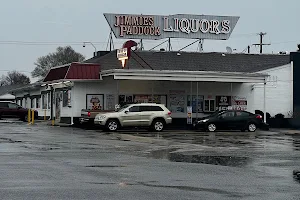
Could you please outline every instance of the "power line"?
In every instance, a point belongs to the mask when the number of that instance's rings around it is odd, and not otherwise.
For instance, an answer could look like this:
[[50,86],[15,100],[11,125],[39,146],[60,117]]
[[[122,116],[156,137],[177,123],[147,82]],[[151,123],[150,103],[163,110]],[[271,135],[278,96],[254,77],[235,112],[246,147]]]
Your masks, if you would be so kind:
[[263,41],[263,35],[264,37],[267,33],[260,32],[258,35],[260,36],[260,43],[256,44],[251,44],[255,46],[260,46],[260,54],[264,53],[263,52],[263,46],[266,45],[272,45],[270,44],[264,44]]

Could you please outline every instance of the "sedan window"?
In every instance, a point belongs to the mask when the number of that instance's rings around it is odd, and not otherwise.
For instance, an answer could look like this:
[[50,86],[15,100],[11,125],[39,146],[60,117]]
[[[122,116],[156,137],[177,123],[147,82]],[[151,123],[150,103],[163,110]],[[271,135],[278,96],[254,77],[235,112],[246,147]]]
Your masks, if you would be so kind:
[[15,109],[19,107],[17,104],[15,104],[9,103],[8,106],[10,108]]
[[249,113],[240,111],[239,111],[237,112],[236,113],[237,117],[248,117],[249,115]]
[[8,103],[6,102],[0,102],[0,108],[8,108]]
[[234,117],[234,112],[226,112],[221,115],[223,118],[229,118]]

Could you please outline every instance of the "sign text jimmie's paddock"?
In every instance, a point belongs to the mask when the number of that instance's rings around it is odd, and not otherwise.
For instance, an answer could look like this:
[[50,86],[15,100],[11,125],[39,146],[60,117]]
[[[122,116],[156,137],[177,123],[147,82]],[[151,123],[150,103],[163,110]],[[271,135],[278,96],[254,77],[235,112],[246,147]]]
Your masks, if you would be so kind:
[[198,15],[174,15],[170,16],[144,15],[113,14],[104,14],[104,15],[108,22],[110,27],[114,33],[117,38],[144,39],[178,38],[211,39],[215,39],[224,40],[228,39],[234,28],[239,18],[240,17],[228,16],[220,16]]

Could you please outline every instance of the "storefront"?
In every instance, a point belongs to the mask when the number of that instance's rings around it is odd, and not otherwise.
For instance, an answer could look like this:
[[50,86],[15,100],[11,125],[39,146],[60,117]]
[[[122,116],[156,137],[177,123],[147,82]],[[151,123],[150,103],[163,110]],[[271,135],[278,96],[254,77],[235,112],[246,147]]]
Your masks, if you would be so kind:
[[[259,110],[270,113],[274,115],[278,113],[287,113],[292,110],[292,99],[293,95],[291,77],[293,72],[288,55],[266,54],[255,54],[233,53],[166,51],[148,51],[140,50],[135,45],[136,51],[130,48],[138,43],[131,40],[124,43],[123,48],[129,49],[120,53],[128,59],[121,61],[116,49],[110,52],[99,52],[92,58],[87,60],[83,63],[73,63],[53,68],[49,72],[42,83],[36,83],[30,86],[13,91],[17,100],[22,106],[39,110],[39,116],[55,117],[57,121],[75,124],[81,114],[81,109],[94,109],[108,111],[114,110],[116,105],[123,105],[133,103],[164,103],[171,112],[174,119],[180,119],[189,124],[193,119],[207,115],[217,110],[232,109],[252,111]],[[197,39],[200,43],[203,39],[225,40],[229,38],[239,19],[235,16],[177,15],[163,16],[145,15],[103,14],[116,38],[129,39],[146,39],[151,40],[177,38]]]
[[[252,112],[256,110],[266,111],[275,115],[277,111],[287,113],[291,106],[285,106],[291,95],[287,89],[284,97],[278,96],[274,100],[274,96],[287,82],[278,82],[284,76],[289,76],[290,66],[287,56],[277,55],[260,55],[232,54],[224,56],[220,53],[193,53],[181,52],[180,58],[173,52],[152,52],[142,51],[136,53],[151,65],[153,69],[147,69],[133,58],[128,61],[128,68],[122,69],[121,64],[116,58],[116,50],[103,56],[95,57],[83,63],[72,63],[68,65],[52,69],[43,82],[13,91],[18,103],[29,108],[37,109],[41,118],[47,116],[48,120],[51,116],[51,92],[53,92],[52,115],[59,121],[67,123],[75,123],[80,116],[82,109],[113,110],[117,104],[122,105],[132,103],[151,102],[165,104],[171,110],[173,119],[183,119],[186,123],[188,114],[193,119],[207,115],[219,109],[231,109],[246,110]],[[245,58],[257,62],[261,70],[255,70],[258,66],[250,66],[240,67]],[[207,60],[213,58],[215,67],[211,66],[209,71],[204,70],[209,64],[199,62],[198,60]],[[89,75],[79,77],[75,68],[90,71]],[[58,70],[64,71],[60,68],[67,68],[63,77],[54,76]],[[277,76],[277,86],[271,87],[273,76]],[[178,70],[178,59],[180,59],[181,63],[188,63]],[[177,70],[170,70],[171,66]],[[195,62],[190,61],[191,56]],[[194,71],[195,67],[199,70]]]

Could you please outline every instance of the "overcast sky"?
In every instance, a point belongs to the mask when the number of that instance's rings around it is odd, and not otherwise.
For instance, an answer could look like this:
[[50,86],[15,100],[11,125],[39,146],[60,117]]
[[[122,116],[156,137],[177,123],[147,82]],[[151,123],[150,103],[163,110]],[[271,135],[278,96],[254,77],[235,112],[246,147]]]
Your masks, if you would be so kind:
[[[246,1],[242,0],[214,0],[209,1],[189,0],[180,1],[168,0],[153,0],[149,1],[135,0],[59,0],[1,0],[0,15],[0,21],[1,25],[0,38],[1,65],[0,69],[2,74],[7,72],[7,70],[16,70],[21,71],[29,75],[34,68],[34,63],[39,56],[42,56],[54,51],[59,46],[71,45],[77,51],[83,54],[88,58],[92,56],[94,48],[88,45],[84,49],[82,46],[82,41],[90,41],[94,42],[97,50],[106,50],[109,33],[109,27],[102,13],[118,13],[160,15],[185,14],[228,15],[241,16],[229,40],[225,41],[204,41],[204,51],[225,51],[227,45],[239,52],[243,51],[249,44],[258,43],[259,39],[258,32],[266,32],[267,34],[264,38],[264,43],[270,43],[273,45],[264,47],[264,53],[276,53],[280,51],[292,51],[296,50],[296,45],[300,40],[300,27],[298,24],[300,0],[294,0],[281,1],[277,0],[251,0]],[[195,40],[182,40],[174,39],[172,42],[173,49],[178,49]],[[150,41],[145,43],[145,48],[148,49],[155,46],[160,41]],[[124,41],[114,39],[115,48],[120,48]],[[197,51],[197,44],[195,44],[185,50],[192,51]],[[256,54],[260,48],[253,47],[251,51]],[[13,44],[9,41],[22,41]]]

